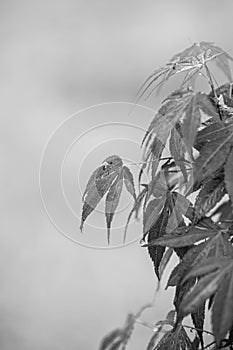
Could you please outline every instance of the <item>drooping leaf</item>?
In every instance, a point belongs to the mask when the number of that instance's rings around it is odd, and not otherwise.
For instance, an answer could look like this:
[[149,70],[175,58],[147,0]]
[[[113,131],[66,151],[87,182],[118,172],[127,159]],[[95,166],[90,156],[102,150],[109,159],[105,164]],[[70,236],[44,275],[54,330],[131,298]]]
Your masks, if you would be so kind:
[[143,226],[144,226],[143,230],[144,236],[148,233],[151,228],[155,225],[164,206],[166,200],[166,196],[165,195],[160,198],[156,198],[150,201],[147,206],[144,216],[143,220],[144,224]]
[[173,249],[172,248],[168,248],[162,258],[159,266],[159,271],[160,281],[162,277],[165,269],[166,269],[166,267],[170,260],[173,253]]
[[80,229],[82,231],[84,223],[86,219],[96,207],[97,205],[109,189],[112,183],[117,176],[117,173],[114,172],[110,173],[110,174],[100,178],[96,177],[95,181],[86,194],[82,210],[82,217]]
[[[167,209],[165,205],[162,211],[156,222],[154,222],[153,226],[150,227],[148,234],[148,238],[147,240],[148,244],[153,240],[157,238],[162,236],[165,232],[169,214]],[[159,268],[165,249],[165,247],[154,246],[152,247],[148,247],[148,251],[154,265],[154,270],[159,280],[160,278]]]
[[122,190],[123,184],[123,172],[121,171],[109,189],[108,193],[106,197],[105,208],[105,213],[107,228],[107,235],[108,245],[110,242],[110,233],[111,223],[116,209],[118,205]]
[[232,209],[233,207],[233,149],[232,149],[227,159],[224,169],[225,176],[224,177],[226,188],[230,198],[232,205]]
[[205,302],[199,306],[196,310],[196,311],[191,314],[191,316],[194,326],[195,327],[200,340],[201,345],[202,349],[204,348],[203,331],[205,316]]
[[140,209],[142,205],[142,202],[148,190],[148,188],[147,186],[143,188],[143,189],[138,195],[135,201],[134,205],[129,214],[127,220],[124,232],[124,238],[123,240],[125,243],[126,237],[128,226],[130,222],[132,216],[135,212],[136,219],[138,216],[138,214]]
[[83,196],[84,204],[83,204],[81,221],[80,230],[82,231],[84,223],[86,219],[96,207],[100,201],[109,189],[114,180],[118,175],[121,169],[123,164],[121,158],[118,156],[114,155],[107,158],[103,161],[103,165],[96,169],[91,176],[88,182],[85,190]]
[[183,126],[182,131],[183,129],[183,135],[186,147],[187,147],[188,152],[192,157],[192,149],[200,123],[201,119],[201,114],[199,108],[199,93],[198,93],[193,96],[188,105],[186,109],[183,122]]
[[134,200],[136,200],[136,196],[134,182],[133,176],[129,168],[125,166],[123,166],[123,172],[124,182],[127,189],[129,193],[133,196]]
[[216,294],[214,301],[212,315],[212,320],[213,330],[217,346],[219,346],[221,341],[225,337],[226,333],[230,330],[233,324],[233,265],[233,261],[231,258],[231,262],[226,266],[224,270],[224,277]]

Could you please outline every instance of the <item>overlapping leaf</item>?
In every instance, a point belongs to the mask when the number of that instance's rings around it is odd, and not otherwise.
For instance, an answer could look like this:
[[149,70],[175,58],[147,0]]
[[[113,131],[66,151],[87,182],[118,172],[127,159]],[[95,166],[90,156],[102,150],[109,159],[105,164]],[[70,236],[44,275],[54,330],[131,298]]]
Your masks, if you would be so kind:
[[134,185],[133,176],[131,172],[128,167],[124,166],[122,161],[120,157],[115,155],[109,157],[105,159],[102,165],[95,170],[91,176],[86,186],[83,196],[83,204],[81,222],[80,228],[82,232],[84,223],[87,218],[93,211],[96,207],[102,198],[106,195],[105,208],[105,212],[107,228],[107,239],[109,245],[110,235],[110,230],[113,217],[119,202],[124,181],[126,188],[130,193],[135,200],[136,198],[135,189]]
[[203,147],[201,148],[199,156],[196,159],[193,166],[194,186],[194,190],[198,189],[201,183],[206,179],[213,176],[213,174],[223,166],[231,149],[233,133],[233,129],[231,128],[228,135],[217,139],[210,142],[205,143]]
[[222,175],[221,177],[213,178],[208,181],[204,184],[197,197],[195,203],[195,211],[197,219],[199,219],[207,214],[210,210],[214,208],[216,204],[220,201],[225,194],[226,192],[223,180],[223,179]]

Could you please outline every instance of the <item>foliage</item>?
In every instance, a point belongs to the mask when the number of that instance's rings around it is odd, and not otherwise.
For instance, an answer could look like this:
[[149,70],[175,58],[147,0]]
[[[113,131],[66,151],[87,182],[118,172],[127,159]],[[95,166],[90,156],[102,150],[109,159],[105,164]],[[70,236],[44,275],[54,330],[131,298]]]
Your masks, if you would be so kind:
[[[142,210],[143,218],[142,247],[146,247],[153,264],[156,276],[159,282],[173,253],[178,256],[179,262],[171,272],[166,286],[175,288],[173,320],[160,321],[155,325],[148,326],[154,331],[146,350],[175,349],[233,348],[233,165],[233,97],[230,64],[233,58],[219,47],[210,42],[200,42],[175,55],[165,66],[158,69],[146,80],[139,92],[139,99],[143,98],[147,99],[155,90],[159,90],[174,76],[185,75],[178,89],[171,93],[162,103],[150,124],[142,142],[144,149],[143,161],[138,179],[142,191],[136,196],[132,174],[122,161],[119,156],[112,156],[105,160],[104,164],[94,171],[85,189],[81,226],[106,193],[106,218],[109,242],[111,222],[120,198],[123,182],[134,199],[134,205],[129,215],[125,231],[126,238],[128,224],[132,216]],[[124,328],[113,331],[104,338],[100,347],[101,350],[125,349],[137,318],[131,314],[127,320]],[[214,64],[230,81],[218,87],[211,70]],[[205,79],[210,89],[209,93],[194,90],[197,79]],[[185,329],[184,317],[191,315],[195,337],[191,338]],[[205,330],[204,323],[206,316],[211,311],[212,332]],[[148,171],[151,180],[145,184],[141,183],[143,172]],[[212,344],[206,344],[205,334],[212,335]],[[164,157],[165,148],[169,149],[170,157]],[[164,330],[164,326],[169,324],[170,330]]]

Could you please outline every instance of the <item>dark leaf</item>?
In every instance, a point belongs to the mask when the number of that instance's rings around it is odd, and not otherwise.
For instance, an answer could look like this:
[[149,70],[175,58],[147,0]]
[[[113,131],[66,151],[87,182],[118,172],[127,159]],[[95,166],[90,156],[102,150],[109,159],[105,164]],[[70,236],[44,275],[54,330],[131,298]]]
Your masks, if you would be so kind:
[[203,347],[204,349],[203,333],[202,329],[203,330],[205,315],[205,302],[199,306],[194,313],[191,314],[192,319],[194,326],[197,330],[197,333],[199,337],[202,349]]
[[225,337],[226,333],[230,330],[233,324],[233,265],[232,261],[224,269],[223,267],[224,273],[224,277],[216,294],[214,301],[212,315],[212,320],[213,330],[217,346],[219,346],[221,341]]
[[179,310],[183,317],[191,313],[195,312],[200,305],[205,302],[205,300],[215,293],[222,280],[224,276],[218,272],[214,272],[207,275],[200,279],[192,290],[185,295],[181,303],[180,304]]
[[160,198],[156,198],[150,201],[147,206],[146,210],[144,214],[143,223],[144,223],[143,228],[144,237],[152,227],[153,226],[154,226],[159,217],[160,214],[164,206],[166,200],[166,196],[165,195]]
[[177,229],[171,233],[167,234],[160,238],[151,241],[148,245],[148,246],[152,246],[156,245],[174,248],[177,247],[183,247],[191,245],[209,237],[213,236],[216,232],[212,230],[203,229],[192,226],[187,228],[183,227]]
[[209,180],[207,180],[203,186],[196,199],[195,206],[196,219],[200,219],[202,217],[206,216],[207,213],[214,208],[216,204],[220,201],[225,194],[226,192],[222,176],[217,178],[213,178]]
[[208,143],[204,145],[200,152],[199,156],[197,158],[194,163],[194,177],[195,189],[197,189],[203,180],[213,175],[225,162],[230,150],[233,133],[233,129],[228,136],[223,138],[220,138],[214,141]]
[[[148,242],[149,243],[156,238],[160,237],[164,235],[168,219],[168,215],[169,215],[166,207],[164,207],[164,208],[158,219],[150,229],[148,235],[147,243]],[[165,247],[159,247],[155,246],[153,247],[148,247],[148,251],[154,265],[154,270],[159,280],[160,278],[159,268],[165,249]]]
[[170,260],[173,253],[173,249],[172,248],[168,248],[162,258],[161,263],[160,261],[159,271],[160,281],[161,279],[163,274],[165,269],[166,269],[166,267]]
[[225,173],[225,177],[224,178],[227,191],[231,200],[232,206],[233,209],[233,149],[232,149],[227,159],[227,161],[224,168]]

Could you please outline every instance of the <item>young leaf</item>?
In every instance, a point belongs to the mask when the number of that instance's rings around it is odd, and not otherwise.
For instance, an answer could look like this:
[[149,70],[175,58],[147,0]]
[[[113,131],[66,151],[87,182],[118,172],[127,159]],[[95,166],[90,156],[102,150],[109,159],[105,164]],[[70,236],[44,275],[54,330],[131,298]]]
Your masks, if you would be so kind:
[[123,185],[123,172],[121,171],[111,186],[106,197],[105,208],[105,213],[107,228],[107,235],[108,245],[110,242],[110,233],[111,223],[116,209],[118,205]]
[[210,42],[201,42],[200,44],[202,48],[202,49],[207,51],[210,50],[212,58],[214,61],[214,62],[218,67],[218,68],[222,70],[222,71],[226,76],[229,80],[230,82],[232,81],[232,77],[230,68],[229,61],[233,61],[233,58],[226,52],[219,47]]
[[232,206],[233,209],[233,149],[232,149],[227,159],[227,161],[224,168],[225,173],[225,177],[224,178],[227,191],[231,200]]
[[233,265],[231,261],[231,267],[229,273],[227,273],[220,286],[215,297],[212,314],[212,320],[213,330],[217,346],[219,346],[221,341],[225,336],[228,331],[232,328],[233,322],[233,316],[232,318],[233,312]]
[[131,195],[133,196],[134,200],[136,200],[136,195],[135,191],[134,182],[133,176],[129,168],[125,166],[123,166],[123,173],[124,181],[126,188]]

